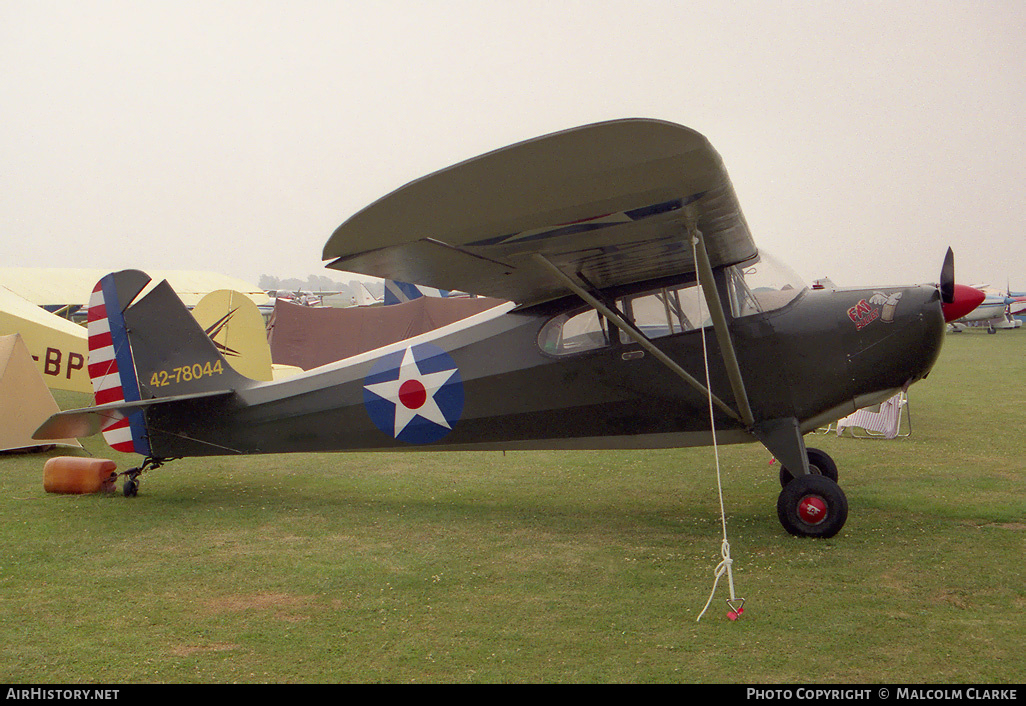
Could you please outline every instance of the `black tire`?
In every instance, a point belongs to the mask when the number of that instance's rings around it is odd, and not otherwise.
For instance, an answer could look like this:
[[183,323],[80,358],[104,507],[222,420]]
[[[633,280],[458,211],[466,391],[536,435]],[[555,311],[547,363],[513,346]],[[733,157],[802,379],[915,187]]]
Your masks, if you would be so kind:
[[138,492],[138,481],[130,479],[126,480],[123,486],[123,493],[125,497],[133,497],[137,496]]
[[[839,477],[837,465],[829,455],[823,451],[815,448],[806,448],[811,473],[815,475],[821,475],[831,479],[836,483]],[[780,481],[781,487],[786,487],[794,478],[786,467],[781,466],[780,475]]]
[[848,513],[848,502],[843,490],[831,479],[823,475],[813,475],[809,474],[795,479],[783,488],[778,498],[777,509],[779,519],[782,525],[790,534],[803,537],[816,537],[827,538],[836,535],[845,524]]

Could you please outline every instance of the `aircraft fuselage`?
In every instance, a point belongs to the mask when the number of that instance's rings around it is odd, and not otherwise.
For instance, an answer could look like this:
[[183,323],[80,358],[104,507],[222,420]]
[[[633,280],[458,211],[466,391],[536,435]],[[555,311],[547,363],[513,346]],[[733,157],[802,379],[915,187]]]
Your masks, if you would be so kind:
[[[638,344],[608,331],[603,344],[580,352],[552,352],[544,338],[553,319],[582,310],[580,300],[569,298],[519,311],[505,305],[434,332],[273,383],[255,383],[237,390],[235,397],[146,410],[152,456],[166,458],[201,455],[362,450],[546,449],[686,447],[710,443],[709,398],[677,377]],[[754,420],[795,419],[803,433],[881,400],[928,373],[939,353],[945,324],[936,287],[929,286],[856,290],[807,290],[780,309],[730,319],[730,328]],[[704,333],[712,392],[733,407],[735,402],[712,326],[652,337],[656,346],[697,379],[705,381]],[[754,442],[758,437],[739,420],[715,410],[718,443]]]

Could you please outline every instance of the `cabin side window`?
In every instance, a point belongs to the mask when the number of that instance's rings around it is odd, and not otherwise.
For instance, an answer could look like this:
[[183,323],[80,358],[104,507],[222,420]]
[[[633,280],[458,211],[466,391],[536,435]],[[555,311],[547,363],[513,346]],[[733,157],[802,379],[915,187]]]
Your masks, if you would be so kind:
[[[616,303],[620,311],[648,337],[653,339],[688,331],[711,324],[704,298],[697,287],[691,286],[661,290],[619,299]],[[546,323],[539,335],[539,345],[544,352],[554,355],[569,355],[608,346],[613,341],[626,344],[631,342],[630,338],[593,309],[581,312],[560,315]]]
[[[625,308],[630,319],[648,338],[657,338],[703,327],[711,323],[704,298],[700,289],[693,286],[660,290],[627,299]],[[621,334],[624,342],[628,340],[625,334]]]

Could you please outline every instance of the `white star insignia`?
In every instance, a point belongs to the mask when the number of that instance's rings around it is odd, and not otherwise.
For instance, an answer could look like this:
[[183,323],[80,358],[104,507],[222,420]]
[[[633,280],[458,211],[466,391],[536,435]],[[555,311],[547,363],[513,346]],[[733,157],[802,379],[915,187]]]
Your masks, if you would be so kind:
[[439,389],[457,372],[455,368],[434,373],[422,374],[412,353],[412,348],[407,348],[400,366],[398,379],[364,386],[366,390],[395,404],[394,436],[396,439],[415,417],[419,416],[447,429],[451,427],[434,398]]

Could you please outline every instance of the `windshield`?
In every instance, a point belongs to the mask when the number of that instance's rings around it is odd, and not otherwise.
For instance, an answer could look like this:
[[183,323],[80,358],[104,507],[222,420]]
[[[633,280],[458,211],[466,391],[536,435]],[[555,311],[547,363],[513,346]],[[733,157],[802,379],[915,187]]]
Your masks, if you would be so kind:
[[806,288],[804,282],[788,267],[765,252],[761,252],[757,260],[730,268],[728,281],[731,294],[731,305],[735,318],[779,309],[789,303]]

